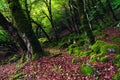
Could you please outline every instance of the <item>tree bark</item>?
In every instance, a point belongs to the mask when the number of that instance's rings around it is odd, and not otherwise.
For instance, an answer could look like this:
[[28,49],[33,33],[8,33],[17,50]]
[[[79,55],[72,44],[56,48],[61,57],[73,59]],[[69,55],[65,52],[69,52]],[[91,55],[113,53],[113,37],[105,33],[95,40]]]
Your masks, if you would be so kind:
[[2,13],[0,13],[0,26],[2,26],[5,31],[9,34],[12,39],[13,41],[14,39],[14,42],[18,44],[23,51],[27,51],[27,48],[23,40],[20,36],[17,30],[11,23],[7,21],[5,17],[4,17]]
[[51,7],[52,3],[51,5],[51,0],[45,0],[44,2],[46,6],[49,13],[49,17],[43,10],[43,12],[49,20],[53,29],[55,34],[54,35],[57,41],[58,41],[57,28],[56,28],[53,20],[52,9],[52,5]]
[[43,51],[39,43],[39,42],[36,37],[32,29],[32,26],[29,20],[28,19],[28,18],[22,9],[20,4],[19,0],[10,0],[8,3],[9,7],[11,11],[12,15],[13,18],[16,23],[16,25],[19,31],[23,36],[23,37],[27,39],[26,43],[27,41],[26,45],[27,43],[27,47],[31,54],[32,52],[34,58],[34,56],[42,56],[43,55]]
[[87,20],[86,9],[85,3],[84,0],[77,0],[77,2],[79,10],[78,9],[79,13],[80,19],[82,25],[84,25],[84,28],[83,26],[85,33],[86,31],[86,34],[88,38],[91,45],[94,44],[95,40],[94,36],[93,35],[92,31],[89,25],[89,21]]
[[51,41],[51,40],[48,35],[42,27],[42,26],[32,19],[32,22],[36,24],[42,31],[45,35],[46,37],[49,41],[50,43]]

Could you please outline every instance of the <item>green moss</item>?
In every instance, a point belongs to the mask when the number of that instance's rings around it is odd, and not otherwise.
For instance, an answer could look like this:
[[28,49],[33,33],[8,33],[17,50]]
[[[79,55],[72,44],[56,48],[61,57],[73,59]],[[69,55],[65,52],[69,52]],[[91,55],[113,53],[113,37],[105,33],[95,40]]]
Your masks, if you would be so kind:
[[88,65],[87,66],[84,62],[81,67],[81,72],[87,76],[89,76],[93,74],[93,72],[94,72],[92,67]]
[[118,45],[114,44],[110,44],[108,43],[106,44],[102,46],[101,45],[100,51],[100,55],[103,55],[107,53],[108,52],[110,51],[108,50],[114,50],[112,52],[119,54],[120,53],[120,49],[119,49]]
[[91,54],[91,50],[87,51],[82,51],[80,52],[80,56],[86,57],[87,56]]
[[74,53],[78,54],[78,53],[80,49],[77,44],[71,44],[67,49],[68,53],[70,54]]
[[99,40],[97,40],[95,44],[91,46],[91,50],[95,51],[93,52],[99,53],[100,51],[101,46],[106,45],[104,44],[108,44],[106,42]]
[[93,53],[90,55],[90,61],[92,62],[96,62],[98,58],[97,59],[97,54]]
[[120,53],[120,49],[119,49],[118,45],[114,44],[112,44],[102,41],[98,40],[98,42],[97,40],[95,44],[91,46],[91,48],[93,51],[94,52],[98,54],[100,56],[102,56],[109,52],[111,52],[111,51],[118,54]]
[[109,61],[109,57],[108,56],[105,56],[101,57],[99,61],[102,62],[108,62]]

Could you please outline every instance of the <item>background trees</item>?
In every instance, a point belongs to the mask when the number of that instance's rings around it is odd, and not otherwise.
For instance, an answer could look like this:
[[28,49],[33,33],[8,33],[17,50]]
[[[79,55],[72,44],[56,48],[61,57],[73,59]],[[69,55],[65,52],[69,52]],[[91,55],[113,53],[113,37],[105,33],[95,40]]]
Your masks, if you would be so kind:
[[[15,41],[13,42],[17,42],[21,48],[22,49],[28,51],[37,55],[37,53],[41,53],[42,56],[43,54],[42,49],[37,39],[42,38],[46,38],[50,41],[52,42],[56,42],[56,45],[59,45],[58,38],[61,40],[61,36],[68,35],[66,34],[72,33],[70,34],[75,34],[72,38],[67,40],[66,38],[66,41],[70,43],[70,44],[77,40],[81,38],[80,36],[82,35],[86,35],[88,38],[86,43],[89,45],[89,44],[93,44],[95,41],[93,32],[96,30],[100,30],[111,25],[116,24],[120,15],[119,14],[118,16],[120,8],[119,10],[120,3],[119,1],[105,0],[87,0],[83,1],[77,0],[64,0],[60,1],[52,0],[10,0],[12,1],[6,0],[8,2],[6,2],[3,0],[1,0],[0,3],[0,16],[1,20],[0,21],[1,29],[3,29],[8,32],[9,35],[17,34],[16,39],[12,36]],[[16,31],[11,34],[9,31],[11,30],[6,30],[10,28],[9,27],[14,31]],[[78,39],[74,39],[74,36],[75,36],[78,35]],[[54,41],[55,38],[58,41]]]

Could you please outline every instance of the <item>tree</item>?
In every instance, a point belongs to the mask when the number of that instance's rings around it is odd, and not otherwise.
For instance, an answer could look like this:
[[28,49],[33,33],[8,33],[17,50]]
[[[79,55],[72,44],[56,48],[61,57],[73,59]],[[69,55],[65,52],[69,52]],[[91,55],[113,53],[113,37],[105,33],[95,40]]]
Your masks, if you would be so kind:
[[42,9],[42,11],[46,16],[49,20],[51,24],[52,28],[54,32],[54,37],[55,35],[56,40],[58,40],[57,29],[55,26],[53,19],[52,8],[51,0],[45,0],[42,2],[44,2],[47,8],[49,15],[47,15]]
[[87,18],[86,8],[85,3],[85,1],[83,0],[77,0],[77,2],[79,14],[80,19],[81,23],[84,27],[83,28],[86,33],[87,36],[91,45],[92,44],[95,42],[95,39],[93,35],[92,31],[90,27],[89,22]]
[[12,16],[16,24],[17,28],[19,32],[22,36],[22,38],[23,38],[25,43],[26,43],[28,51],[33,54],[33,57],[38,56],[42,56],[43,55],[43,51],[40,45],[38,40],[37,39],[32,29],[31,21],[28,20],[30,19],[26,16],[27,14],[26,15],[24,11],[23,11],[20,3],[19,0],[7,0],[7,4],[8,4],[12,14]]
[[19,45],[19,46],[23,51],[27,51],[27,48],[23,40],[19,34],[17,30],[13,25],[11,25],[13,24],[6,20],[6,18],[2,15],[4,14],[0,13],[0,26],[2,26],[5,31],[9,34],[12,40],[14,40],[15,43]]

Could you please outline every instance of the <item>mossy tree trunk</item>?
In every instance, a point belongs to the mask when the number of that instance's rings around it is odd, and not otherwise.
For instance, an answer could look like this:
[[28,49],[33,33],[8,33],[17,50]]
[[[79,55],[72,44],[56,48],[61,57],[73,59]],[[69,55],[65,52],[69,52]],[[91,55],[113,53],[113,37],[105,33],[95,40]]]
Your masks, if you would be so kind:
[[89,22],[87,18],[87,15],[86,8],[84,0],[77,0],[77,2],[79,14],[80,19],[81,23],[84,27],[83,26],[85,33],[86,31],[86,34],[89,40],[90,44],[94,44],[95,43],[95,39],[93,35],[92,31],[90,27]]
[[43,51],[39,43],[39,42],[36,37],[32,29],[32,26],[27,16],[22,9],[21,5],[20,4],[19,0],[7,0],[7,4],[8,4],[12,14],[12,16],[14,20],[19,31],[25,40],[23,41],[25,41],[29,52],[33,54],[33,58],[35,56],[42,56],[43,55]]
[[14,40],[14,41],[16,44],[17,45],[24,51],[27,51],[27,48],[23,40],[19,34],[17,30],[13,25],[11,25],[13,24],[6,20],[6,18],[2,15],[4,14],[0,13],[0,27],[1,25],[3,29],[8,33],[12,40]]

